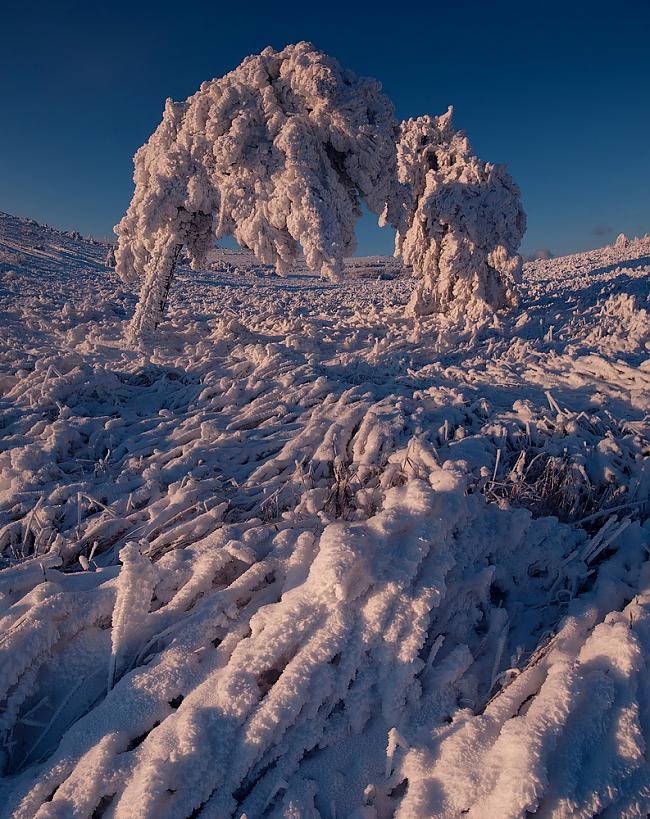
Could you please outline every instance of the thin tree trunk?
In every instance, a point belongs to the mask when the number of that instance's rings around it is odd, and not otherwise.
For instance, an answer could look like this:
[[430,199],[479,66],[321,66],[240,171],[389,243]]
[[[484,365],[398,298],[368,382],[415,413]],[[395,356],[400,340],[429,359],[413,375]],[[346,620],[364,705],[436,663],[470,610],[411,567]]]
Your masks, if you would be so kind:
[[141,341],[152,336],[163,317],[165,312],[174,272],[183,244],[174,239],[159,253],[157,257],[149,262],[147,274],[141,290],[138,304],[130,326],[129,334],[133,340]]

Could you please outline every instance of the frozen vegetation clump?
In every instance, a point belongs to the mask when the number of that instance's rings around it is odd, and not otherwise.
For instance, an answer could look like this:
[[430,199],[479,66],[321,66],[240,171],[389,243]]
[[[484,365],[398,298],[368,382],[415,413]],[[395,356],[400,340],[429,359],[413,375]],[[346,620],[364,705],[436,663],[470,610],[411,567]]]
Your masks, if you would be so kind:
[[341,275],[343,258],[355,249],[354,227],[364,202],[371,212],[380,213],[388,200],[388,222],[396,223],[395,191],[397,126],[392,105],[376,80],[361,78],[303,41],[278,52],[269,47],[222,78],[203,83],[199,91],[184,102],[167,101],[162,121],[147,143],[135,154],[135,190],[131,205],[118,227],[117,272],[127,284],[143,279],[140,301],[131,327],[134,337],[146,336],[160,321],[176,262],[183,246],[196,267],[217,239],[230,234],[262,262],[274,265],[280,274],[286,274],[302,249],[308,267],[336,280]]
[[411,314],[422,315],[438,312],[475,317],[487,311],[516,305],[516,287],[522,263],[517,251],[526,226],[526,218],[520,202],[520,193],[504,166],[487,163],[475,156],[464,132],[453,129],[451,106],[445,114],[437,117],[425,116],[403,122],[397,149],[399,182],[409,189],[407,226],[396,235],[396,251],[413,270],[419,281],[409,305]]

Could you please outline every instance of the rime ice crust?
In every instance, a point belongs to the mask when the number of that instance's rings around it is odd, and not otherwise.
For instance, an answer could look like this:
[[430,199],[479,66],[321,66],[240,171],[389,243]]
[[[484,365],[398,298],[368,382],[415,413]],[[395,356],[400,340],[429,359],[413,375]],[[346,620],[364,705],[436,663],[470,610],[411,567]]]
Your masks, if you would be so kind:
[[391,103],[376,80],[360,78],[305,41],[278,52],[269,47],[259,55],[248,57],[239,67],[222,78],[203,83],[199,91],[185,102],[167,101],[162,122],[145,145],[135,154],[135,192],[127,213],[118,226],[117,271],[126,284],[143,279],[141,299],[132,328],[135,335],[145,335],[155,327],[165,303],[175,261],[183,245],[197,266],[215,239],[232,234],[241,245],[252,250],[260,261],[275,265],[279,274],[286,274],[302,249],[308,266],[334,280],[341,275],[343,258],[355,249],[354,226],[361,213],[361,201],[374,213],[381,213],[388,201],[387,220],[397,223],[395,183],[397,125]]
[[520,193],[504,166],[484,162],[475,156],[464,132],[453,129],[452,106],[446,113],[438,117],[424,116],[403,122],[397,149],[399,181],[409,189],[407,224],[396,236],[396,255],[401,255],[421,280],[408,307],[412,314],[421,315],[437,311],[474,316],[491,309],[498,309],[516,304],[516,286],[521,270],[521,257],[516,253],[526,226],[526,218],[520,203]]

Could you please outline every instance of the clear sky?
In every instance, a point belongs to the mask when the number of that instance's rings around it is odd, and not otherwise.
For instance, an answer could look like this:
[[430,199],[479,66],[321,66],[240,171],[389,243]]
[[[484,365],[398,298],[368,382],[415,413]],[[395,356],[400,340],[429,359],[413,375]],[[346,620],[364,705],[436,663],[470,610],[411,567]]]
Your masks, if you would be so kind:
[[[132,155],[159,123],[166,97],[185,99],[205,81],[233,69],[246,55],[306,38],[360,74],[380,78],[400,118],[442,112],[453,103],[456,125],[465,129],[481,158],[506,163],[522,190],[529,225],[523,248],[525,254],[544,247],[559,255],[609,243],[621,230],[633,236],[650,230],[650,0],[607,2],[414,2],[257,2],[130,2],[10,2],[3,0],[0,17],[0,210],[31,217],[59,227],[107,237],[128,205],[132,191]],[[393,238],[368,215],[358,228],[359,253],[391,252]]]

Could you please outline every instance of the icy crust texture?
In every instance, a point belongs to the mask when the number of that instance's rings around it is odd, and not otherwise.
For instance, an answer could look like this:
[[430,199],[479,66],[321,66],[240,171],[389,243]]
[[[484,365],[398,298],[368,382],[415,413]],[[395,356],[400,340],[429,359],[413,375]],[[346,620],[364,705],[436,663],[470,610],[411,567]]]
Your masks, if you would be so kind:
[[167,102],[162,122],[146,144],[135,154],[135,192],[128,212],[116,228],[119,240],[116,256],[118,274],[127,283],[145,279],[133,328],[139,332],[153,329],[164,305],[171,273],[181,247],[185,246],[195,266],[200,263],[215,239],[232,234],[241,246],[252,250],[260,261],[275,265],[279,274],[286,274],[302,248],[308,267],[336,280],[341,275],[343,258],[355,249],[354,227],[363,201],[373,213],[381,213],[388,201],[388,221],[395,222],[394,191],[397,125],[393,116],[393,107],[376,80],[357,77],[333,59],[303,41],[277,52],[268,47],[260,55],[248,57],[239,67],[222,78],[204,83],[198,92],[183,103]]
[[404,308],[414,284],[393,259],[349,259],[341,285],[317,281],[304,268],[287,286],[244,251],[215,251],[212,269],[195,276],[181,263],[169,307],[170,332],[144,357],[121,336],[133,299],[104,265],[106,246],[0,214],[0,584],[0,819],[186,819],[190,817],[357,819],[646,817],[650,809],[650,674],[650,521],[650,239],[641,239],[579,255],[526,264],[520,289],[521,311],[482,332],[450,330],[443,314],[405,323]]
[[438,117],[424,116],[403,122],[397,149],[399,181],[409,188],[411,194],[406,228],[397,232],[396,255],[401,255],[420,280],[409,306],[411,314],[421,315],[439,311],[454,314],[480,315],[486,311],[516,305],[516,287],[522,263],[517,251],[526,227],[526,218],[520,202],[520,193],[504,166],[484,162],[475,155],[464,132],[453,129],[451,106],[446,113]]

